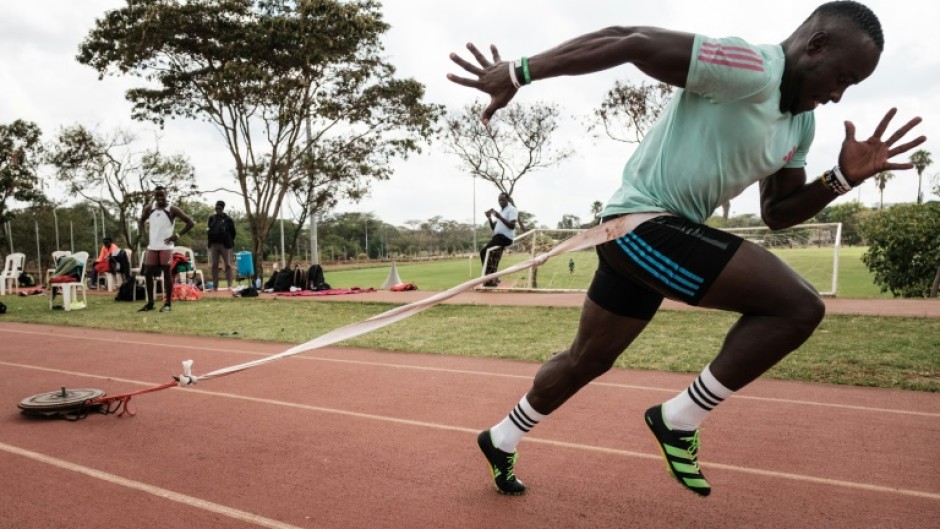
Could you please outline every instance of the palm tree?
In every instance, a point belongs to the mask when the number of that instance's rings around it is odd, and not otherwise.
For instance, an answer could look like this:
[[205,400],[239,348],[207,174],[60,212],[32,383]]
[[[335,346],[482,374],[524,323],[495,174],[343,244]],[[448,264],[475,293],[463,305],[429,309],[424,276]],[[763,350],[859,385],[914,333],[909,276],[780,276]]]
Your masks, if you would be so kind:
[[931,156],[929,152],[924,150],[918,150],[911,155],[910,160],[917,171],[918,175],[918,180],[917,203],[921,205],[923,198],[921,190],[922,178],[922,174],[926,167],[932,164]]
[[603,209],[604,205],[601,201],[594,201],[591,206],[592,220],[589,225],[593,226],[599,223],[600,218],[599,220],[598,216]]
[[874,179],[880,191],[880,210],[883,210],[883,195],[884,191],[887,181],[891,179],[895,176],[893,172],[889,171],[883,171],[875,175]]

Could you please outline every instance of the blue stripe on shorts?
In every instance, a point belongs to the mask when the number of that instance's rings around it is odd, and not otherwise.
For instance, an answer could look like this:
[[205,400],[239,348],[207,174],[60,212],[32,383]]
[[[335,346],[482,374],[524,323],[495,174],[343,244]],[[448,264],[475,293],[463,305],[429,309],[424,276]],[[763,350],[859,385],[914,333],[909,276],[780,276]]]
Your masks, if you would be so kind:
[[704,281],[701,277],[689,271],[654,249],[638,236],[631,232],[617,239],[618,246],[639,266],[645,270],[653,277],[669,288],[688,296],[694,297]]

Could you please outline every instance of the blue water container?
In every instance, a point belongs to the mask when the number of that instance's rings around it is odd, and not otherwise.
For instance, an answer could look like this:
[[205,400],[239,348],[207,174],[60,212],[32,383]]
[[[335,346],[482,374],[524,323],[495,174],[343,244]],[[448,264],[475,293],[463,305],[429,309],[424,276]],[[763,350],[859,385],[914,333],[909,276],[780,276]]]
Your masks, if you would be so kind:
[[253,257],[250,251],[242,251],[235,254],[236,262],[237,274],[239,278],[251,278],[254,274]]

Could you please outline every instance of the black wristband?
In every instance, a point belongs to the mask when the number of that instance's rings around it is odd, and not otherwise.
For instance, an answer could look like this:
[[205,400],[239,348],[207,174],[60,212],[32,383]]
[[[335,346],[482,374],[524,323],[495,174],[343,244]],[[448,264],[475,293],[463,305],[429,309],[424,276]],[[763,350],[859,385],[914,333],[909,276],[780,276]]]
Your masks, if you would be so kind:
[[516,78],[522,86],[523,85],[530,84],[525,81],[524,69],[520,62],[520,64],[516,65],[514,69]]

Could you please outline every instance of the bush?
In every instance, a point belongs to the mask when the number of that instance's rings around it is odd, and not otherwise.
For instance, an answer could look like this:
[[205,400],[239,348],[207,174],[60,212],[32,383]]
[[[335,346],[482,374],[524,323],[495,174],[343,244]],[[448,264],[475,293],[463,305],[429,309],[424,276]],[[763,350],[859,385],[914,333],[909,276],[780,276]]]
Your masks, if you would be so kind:
[[940,264],[940,203],[932,202],[919,205],[897,205],[863,220],[860,225],[860,230],[869,243],[869,249],[861,259],[874,275],[874,282],[885,292],[889,291],[896,297],[927,297]]

